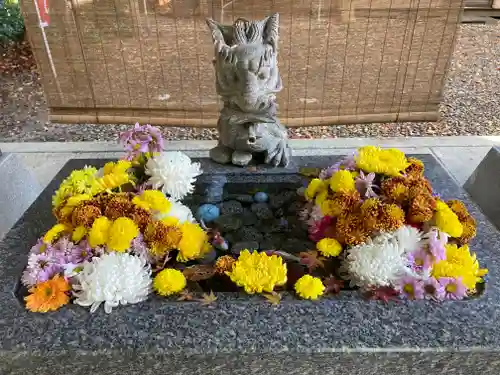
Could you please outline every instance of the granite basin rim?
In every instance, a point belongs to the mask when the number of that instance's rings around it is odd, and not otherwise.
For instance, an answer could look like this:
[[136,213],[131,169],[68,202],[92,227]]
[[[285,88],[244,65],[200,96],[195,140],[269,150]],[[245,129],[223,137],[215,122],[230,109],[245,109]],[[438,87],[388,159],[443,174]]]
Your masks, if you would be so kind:
[[[497,317],[500,310],[500,289],[496,273],[500,263],[494,247],[500,242],[500,236],[437,161],[431,155],[415,155],[424,161],[431,183],[444,198],[463,199],[478,223],[478,237],[471,244],[482,266],[489,268],[491,273],[486,293],[479,298],[463,301],[447,301],[438,304],[425,301],[404,301],[386,304],[361,299],[359,293],[345,292],[316,301],[299,300],[291,294],[284,295],[282,303],[275,307],[261,297],[232,293],[218,293],[218,300],[213,306],[201,307],[197,302],[178,302],[153,296],[142,304],[121,306],[108,315],[101,308],[94,315],[81,306],[69,306],[50,314],[35,314],[27,312],[13,296],[13,288],[26,264],[26,255],[36,239],[50,224],[40,216],[40,212],[50,215],[50,197],[60,181],[71,169],[80,168],[87,164],[103,164],[106,160],[73,160],[68,163],[0,244],[0,269],[2,317],[0,327],[5,333],[0,342],[0,353],[8,351],[42,353],[58,352],[62,350],[90,352],[125,350],[191,354],[249,352],[323,352],[349,350],[356,348],[394,348],[398,350],[420,350],[424,348],[463,348],[467,350],[500,348],[500,328]],[[295,157],[294,165],[285,172],[295,174],[299,166],[315,167],[332,165],[340,157]],[[277,174],[277,170],[263,169],[262,174]],[[256,173],[237,168],[247,175]]]

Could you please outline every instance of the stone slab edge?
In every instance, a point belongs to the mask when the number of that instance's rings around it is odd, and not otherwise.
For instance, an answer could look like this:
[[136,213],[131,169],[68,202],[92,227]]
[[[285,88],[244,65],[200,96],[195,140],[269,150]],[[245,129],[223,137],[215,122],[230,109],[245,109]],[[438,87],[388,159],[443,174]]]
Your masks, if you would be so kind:
[[470,196],[473,201],[477,204],[485,215],[498,228],[500,228],[500,147],[496,146],[492,147],[464,184],[464,188]]

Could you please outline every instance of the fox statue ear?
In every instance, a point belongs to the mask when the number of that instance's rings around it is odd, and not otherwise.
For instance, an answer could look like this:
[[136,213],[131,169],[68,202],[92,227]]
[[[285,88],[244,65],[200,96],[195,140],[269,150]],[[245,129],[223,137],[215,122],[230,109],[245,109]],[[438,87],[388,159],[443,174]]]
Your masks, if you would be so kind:
[[214,43],[218,41],[224,42],[224,37],[222,31],[221,24],[210,18],[206,18],[206,22],[208,26],[211,31],[212,38]]
[[265,23],[263,31],[263,41],[268,44],[272,46],[273,52],[276,52],[278,47],[279,19],[279,14],[275,13],[264,20]]

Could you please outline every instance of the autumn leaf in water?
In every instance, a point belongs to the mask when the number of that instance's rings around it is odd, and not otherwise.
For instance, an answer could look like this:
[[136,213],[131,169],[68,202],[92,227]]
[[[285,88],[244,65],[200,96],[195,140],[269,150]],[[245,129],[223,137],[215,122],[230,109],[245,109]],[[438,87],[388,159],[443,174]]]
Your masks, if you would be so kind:
[[198,299],[202,306],[207,306],[213,303],[217,300],[217,298],[211,290],[210,294],[204,293],[201,299]]
[[398,301],[399,292],[393,288],[385,286],[383,287],[372,288],[365,293],[365,297],[369,299],[370,300],[379,300],[385,302],[383,303],[387,303],[391,300],[396,301]]
[[194,265],[183,270],[183,273],[187,280],[194,281],[196,282],[209,279],[215,275],[215,268],[211,265]]
[[301,264],[307,266],[310,272],[319,267],[320,268],[325,268],[324,260],[325,258],[324,257],[320,257],[318,252],[316,251],[310,251],[306,252],[303,252],[299,253],[300,261]]
[[176,300],[181,301],[191,301],[195,298],[194,297],[188,290],[183,290],[180,294],[179,298]]
[[330,275],[329,277],[325,279],[324,283],[326,288],[325,289],[325,293],[329,293],[338,294],[344,286],[344,281],[335,277],[336,276]]
[[267,300],[269,302],[274,305],[279,305],[281,301],[281,295],[278,293],[274,291],[273,292],[269,294],[265,293],[263,295]]

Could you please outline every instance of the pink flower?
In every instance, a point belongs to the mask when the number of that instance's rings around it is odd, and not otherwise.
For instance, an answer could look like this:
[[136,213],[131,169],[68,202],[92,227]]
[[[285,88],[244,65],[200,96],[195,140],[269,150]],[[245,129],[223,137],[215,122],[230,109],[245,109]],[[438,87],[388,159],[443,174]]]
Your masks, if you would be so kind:
[[363,198],[369,198],[376,197],[378,196],[374,189],[379,189],[374,183],[376,176],[374,172],[365,175],[363,171],[359,171],[359,175],[360,176],[356,177],[355,184],[356,188]]
[[128,153],[127,160],[133,160],[142,153],[151,152],[161,152],[164,148],[164,141],[159,129],[151,126],[149,124],[141,126],[137,122],[133,129],[120,134],[119,138],[120,142],[124,145],[125,149]]
[[424,286],[423,281],[412,277],[408,277],[401,280],[399,285],[395,288],[400,292],[400,294],[408,299],[415,300],[424,298]]
[[437,280],[444,289],[444,298],[454,300],[460,300],[467,296],[467,289],[460,278],[442,277]]
[[409,254],[408,258],[411,265],[413,269],[418,270],[429,270],[433,264],[434,260],[433,256],[423,249],[419,249],[419,250]]
[[328,216],[324,216],[321,220],[317,221],[312,225],[309,228],[309,235],[310,239],[314,242],[318,242],[322,239],[326,237],[326,231],[332,226],[333,222],[333,218]]
[[423,296],[427,299],[438,301],[443,300],[445,297],[445,290],[443,286],[434,277],[430,278],[424,282],[424,288],[425,296]]

